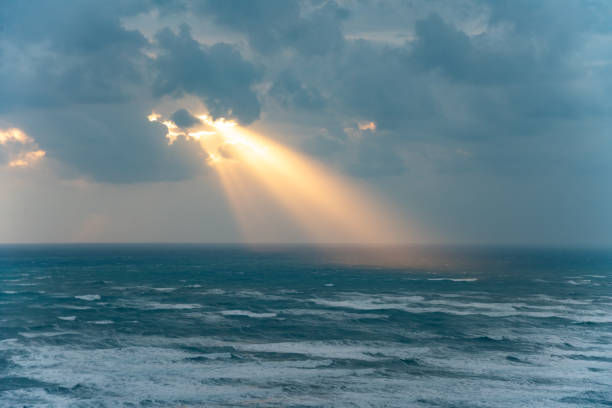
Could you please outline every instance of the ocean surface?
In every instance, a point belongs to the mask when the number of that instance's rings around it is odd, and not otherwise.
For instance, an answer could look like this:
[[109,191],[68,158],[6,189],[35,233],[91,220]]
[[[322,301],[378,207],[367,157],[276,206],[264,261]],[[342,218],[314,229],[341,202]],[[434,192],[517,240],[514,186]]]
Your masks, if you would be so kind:
[[54,245],[46,246],[0,246],[0,407],[471,407],[612,407],[612,252],[600,250],[568,250],[500,248],[441,248],[259,247],[184,245]]

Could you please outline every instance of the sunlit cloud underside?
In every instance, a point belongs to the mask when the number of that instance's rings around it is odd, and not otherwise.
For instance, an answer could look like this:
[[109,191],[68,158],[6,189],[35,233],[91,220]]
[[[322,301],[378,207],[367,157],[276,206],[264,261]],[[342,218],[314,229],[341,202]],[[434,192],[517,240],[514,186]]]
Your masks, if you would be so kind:
[[32,165],[42,159],[47,153],[43,150],[38,148],[38,146],[34,139],[18,128],[10,128],[8,129],[0,129],[0,148],[5,150],[5,152],[9,159],[8,164],[9,167],[27,167]]
[[[161,115],[153,112],[147,119],[164,124],[168,130],[167,136],[170,145],[179,137],[197,140],[208,155],[208,163],[217,174],[244,240],[253,243],[274,240],[270,233],[277,223],[290,222],[300,229],[308,242],[327,243],[353,243],[378,244],[401,243],[411,241],[405,222],[392,208],[373,199],[372,194],[367,194],[361,189],[356,188],[351,181],[337,174],[303,155],[264,136],[242,127],[234,122],[221,119],[214,120],[206,115],[197,116],[202,124],[187,130],[181,129],[172,121],[162,119]],[[276,204],[282,213],[272,220],[264,220],[262,214],[269,211],[268,200]]]

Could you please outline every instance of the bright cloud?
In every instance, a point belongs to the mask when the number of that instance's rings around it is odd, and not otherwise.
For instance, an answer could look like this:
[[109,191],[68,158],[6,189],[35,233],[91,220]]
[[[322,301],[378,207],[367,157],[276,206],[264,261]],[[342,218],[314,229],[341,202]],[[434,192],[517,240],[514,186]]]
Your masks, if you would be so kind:
[[34,139],[18,128],[10,128],[4,130],[0,129],[0,149],[7,160],[9,167],[27,167],[34,164],[43,158],[46,154],[45,150],[40,149]]

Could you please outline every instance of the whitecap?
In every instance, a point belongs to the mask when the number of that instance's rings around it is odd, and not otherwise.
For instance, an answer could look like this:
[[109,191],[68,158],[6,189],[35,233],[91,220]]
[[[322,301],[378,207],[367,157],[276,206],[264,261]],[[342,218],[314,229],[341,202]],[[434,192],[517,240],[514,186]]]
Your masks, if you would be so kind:
[[7,295],[11,294],[15,294],[18,292],[14,291],[6,290],[7,291],[2,291],[3,294],[7,294]]
[[574,285],[587,285],[591,283],[591,280],[585,279],[581,279],[583,280],[568,280],[567,283]]
[[300,354],[312,357],[339,359],[349,359],[365,361],[377,361],[386,360],[393,357],[400,358],[413,358],[417,355],[427,353],[430,349],[427,347],[405,347],[396,343],[388,342],[356,342],[334,341],[302,341],[296,342],[257,343],[249,344],[237,344],[232,347],[241,350],[255,352],[270,352],[281,353]]
[[205,294],[222,295],[223,295],[227,292],[225,290],[221,289],[210,289],[203,293]]
[[68,321],[74,321],[76,318],[76,316],[58,316],[58,319]]
[[101,298],[101,296],[97,294],[89,294],[87,295],[73,296],[77,299],[88,301],[100,300]]
[[473,282],[479,280],[476,278],[430,278],[426,280],[433,281],[444,281],[463,282]]
[[332,320],[364,319],[384,319],[388,318],[388,315],[371,313],[354,313],[338,311],[315,309],[284,309],[279,313],[300,316],[316,316]]
[[175,290],[178,288],[169,287],[167,288],[151,288],[154,290],[160,292],[170,292]]
[[242,310],[225,310],[220,312],[222,315],[227,316],[245,316],[253,318],[267,318],[276,317],[277,313],[270,312],[268,313],[258,313]]
[[88,323],[90,323],[98,325],[107,325],[112,324],[115,322],[111,320],[99,320],[97,321],[88,321]]
[[18,334],[23,337],[27,338],[48,337],[52,337],[70,334],[77,334],[73,332],[19,332]]
[[146,310],[185,310],[192,309],[201,308],[201,305],[197,304],[170,304],[151,302],[146,304],[144,308]]
[[93,308],[89,306],[85,306],[67,305],[62,305],[58,307],[60,307],[65,309],[76,310],[88,310]]

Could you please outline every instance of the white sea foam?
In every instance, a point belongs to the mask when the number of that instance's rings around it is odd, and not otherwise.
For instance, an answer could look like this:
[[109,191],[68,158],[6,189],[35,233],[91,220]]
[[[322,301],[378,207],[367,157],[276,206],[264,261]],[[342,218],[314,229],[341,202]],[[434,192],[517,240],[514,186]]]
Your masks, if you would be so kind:
[[89,294],[85,295],[73,296],[77,299],[88,301],[100,300],[101,298],[101,296],[97,294]]
[[340,299],[332,299],[316,298],[311,301],[322,306],[337,308],[345,308],[357,310],[399,310],[414,314],[427,313],[442,313],[458,315],[482,315],[492,317],[503,317],[518,316],[536,318],[561,318],[578,322],[584,322],[603,323],[612,321],[612,315],[609,310],[602,308],[576,309],[559,304],[555,305],[540,305],[523,302],[492,302],[474,301],[468,298],[462,301],[458,298],[446,299],[426,299],[421,296],[415,296],[385,295],[375,296],[359,293],[355,293]]
[[[502,408],[533,405],[533,401],[538,401],[538,407],[547,408],[558,407],[560,396],[578,394],[587,383],[594,392],[605,392],[609,380],[606,362],[588,361],[571,354],[558,353],[553,349],[527,355],[484,349],[477,353],[450,349],[434,342],[430,348],[409,346],[403,343],[360,341],[308,341],[265,343],[242,343],[202,337],[176,339],[147,336],[118,339],[125,345],[121,348],[85,349],[63,346],[13,344],[6,345],[21,350],[11,359],[14,364],[10,374],[53,384],[69,389],[79,384],[97,390],[88,404],[99,406],[139,405],[143,400],[154,400],[165,406],[217,406],[219,401],[230,406],[328,406],[331,400],[343,402],[344,406],[385,406],[394,408],[424,405],[418,401],[432,401],[441,406],[496,406]],[[38,402],[27,406],[75,406],[82,403],[78,396],[62,393],[63,402],[40,387],[4,393],[1,406],[19,406],[35,397]],[[420,369],[431,371],[430,375],[380,375],[377,370],[366,367],[341,368],[333,363],[339,360],[352,360],[377,364],[397,359],[417,359]],[[275,353],[274,359],[234,357],[235,352],[193,353],[179,346],[189,345],[209,347],[231,347],[241,353]],[[591,357],[606,356],[603,351],[584,356]],[[599,367],[603,372],[589,372],[588,367]],[[287,392],[288,387],[306,392]],[[285,360],[277,353],[287,353]],[[518,362],[506,358],[516,356]],[[541,386],[539,380],[550,381]],[[313,386],[319,391],[312,395]],[[463,395],[470,392],[470,400]]]
[[54,307],[56,307],[73,310],[89,310],[93,308],[89,306],[88,306],[66,305],[59,305]]
[[115,323],[111,320],[98,320],[96,321],[88,321],[88,323],[99,325],[109,325]]
[[388,315],[371,313],[353,313],[330,310],[314,309],[286,309],[277,311],[278,313],[301,316],[306,316],[310,315],[332,320],[364,319],[384,319],[388,318]]
[[224,310],[219,313],[225,316],[245,316],[253,318],[269,318],[276,317],[278,313],[269,312],[271,313],[258,313],[242,310]]
[[312,302],[324,306],[348,308],[358,310],[364,310],[405,309],[405,304],[423,302],[424,298],[421,296],[381,296],[373,297],[361,294],[354,294],[351,298],[344,300],[332,300],[319,298],[311,299]]
[[426,280],[433,281],[444,281],[463,282],[471,282],[478,281],[478,279],[476,278],[429,278]]
[[235,293],[236,296],[245,297],[250,297],[261,298],[266,296],[263,292],[255,290],[240,290]]
[[74,321],[76,318],[76,316],[58,316],[58,319],[68,321]]
[[184,287],[189,288],[199,288],[203,287],[199,284],[189,284],[191,285],[187,285]]
[[17,293],[16,291],[6,290],[1,292],[4,294],[8,294],[6,295],[15,294]]
[[154,302],[150,302],[145,305],[142,309],[147,310],[185,310],[201,308],[202,306],[198,304],[171,304]]
[[78,333],[72,332],[19,332],[18,334],[23,337],[27,338],[48,337],[52,337],[66,335],[73,335]]
[[584,279],[580,280],[568,280],[567,283],[574,285],[587,285],[591,283],[591,280],[587,279]]
[[204,294],[221,295],[227,294],[226,293],[226,291],[222,289],[220,289],[214,288],[216,289],[211,289],[204,292],[202,293]]
[[164,288],[151,288],[154,290],[160,292],[171,292],[176,290],[178,288],[171,287],[168,287]]
[[[592,303],[592,299],[576,300],[578,299],[564,298],[553,297],[543,294],[537,294],[532,297],[536,299],[547,302],[567,304],[580,305],[588,305]],[[529,301],[533,298],[523,298]]]
[[249,351],[300,354],[312,357],[340,359],[348,359],[366,361],[375,361],[386,360],[390,358],[413,358],[419,355],[429,352],[429,347],[409,347],[397,343],[387,342],[358,342],[336,341],[305,341],[301,342],[285,342],[250,344],[234,344],[233,347],[240,350]]

